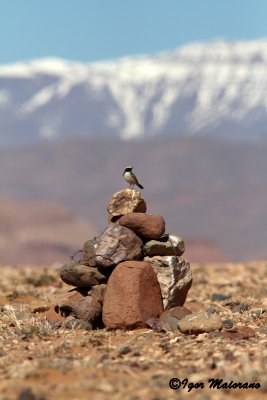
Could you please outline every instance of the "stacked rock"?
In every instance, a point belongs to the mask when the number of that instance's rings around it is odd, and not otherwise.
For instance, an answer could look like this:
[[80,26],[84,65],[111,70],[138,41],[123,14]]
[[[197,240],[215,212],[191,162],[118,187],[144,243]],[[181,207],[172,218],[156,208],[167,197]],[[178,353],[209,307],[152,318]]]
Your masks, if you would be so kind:
[[130,189],[125,189],[114,194],[108,206],[109,218],[109,224],[102,234],[84,243],[82,253],[82,259],[78,261],[72,261],[63,265],[60,271],[61,279],[66,283],[75,287],[72,290],[56,299],[46,318],[51,322],[67,323],[70,325],[80,323],[83,327],[86,323],[88,328],[106,327],[110,329],[131,329],[147,326],[147,322],[160,317],[164,310],[183,305],[192,283],[192,276],[189,263],[181,257],[185,249],[183,239],[179,236],[165,234],[165,222],[163,216],[146,214],[146,204],[140,192]]

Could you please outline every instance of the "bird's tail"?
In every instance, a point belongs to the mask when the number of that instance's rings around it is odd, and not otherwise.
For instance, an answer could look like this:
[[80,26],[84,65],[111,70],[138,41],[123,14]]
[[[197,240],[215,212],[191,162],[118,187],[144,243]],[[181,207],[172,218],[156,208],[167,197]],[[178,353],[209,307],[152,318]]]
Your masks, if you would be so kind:
[[140,189],[144,189],[144,188],[138,181],[136,184]]

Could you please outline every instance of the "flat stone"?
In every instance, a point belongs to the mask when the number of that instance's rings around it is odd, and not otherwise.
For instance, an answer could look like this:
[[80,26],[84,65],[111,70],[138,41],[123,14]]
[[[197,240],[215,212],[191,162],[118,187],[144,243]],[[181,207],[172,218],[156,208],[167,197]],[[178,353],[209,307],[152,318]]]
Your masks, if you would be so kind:
[[182,319],[178,321],[178,326],[179,330],[183,333],[190,334],[199,334],[207,332],[207,333],[222,329],[223,326],[221,317],[216,314],[209,314],[205,312],[198,313],[194,313],[186,316]]
[[164,234],[165,230],[165,221],[163,217],[159,215],[146,214],[138,212],[132,212],[123,216],[118,220],[118,224],[126,227],[134,231],[138,235],[150,239],[158,239]]
[[223,336],[228,339],[236,340],[245,339],[255,336],[256,332],[255,330],[249,327],[243,326],[241,326],[236,329],[230,330],[229,330],[221,332],[222,336]]
[[118,216],[125,215],[131,212],[137,212],[146,213],[146,204],[140,192],[132,189],[125,189],[118,192],[113,195],[107,209],[110,215],[114,217],[114,216]]
[[226,295],[217,293],[213,293],[211,297],[211,300],[215,302],[216,301],[223,301],[228,300],[232,297],[230,295]]
[[145,254],[151,257],[154,256],[169,256],[173,255],[176,256],[180,256],[184,253],[185,249],[184,239],[180,236],[174,235],[164,235],[164,237],[159,239],[160,240],[152,240],[147,242],[144,247]]
[[126,261],[118,265],[114,270],[110,276],[104,298],[103,309],[103,321],[106,327],[112,329],[132,329],[142,327],[146,327],[146,321],[152,318],[157,318],[163,311],[160,287],[155,273],[150,263],[139,261]]
[[145,257],[144,260],[150,262],[157,276],[160,285],[163,301],[164,309],[171,308],[178,306],[183,306],[186,299],[187,294],[192,284],[192,275],[189,262],[188,262],[181,257],[169,256],[155,256],[153,257]]
[[62,266],[60,270],[60,276],[63,281],[68,284],[77,287],[91,287],[103,283],[107,282],[107,278],[104,274],[103,276],[96,267],[90,267],[87,265],[81,264],[75,261],[70,261]]
[[101,272],[103,272],[102,268],[107,269],[111,269],[124,260],[136,260],[141,258],[142,254],[143,242],[133,231],[125,227],[115,224],[110,224],[101,235],[89,241],[85,242],[83,249],[84,259],[84,263],[88,263],[90,266],[101,268]]

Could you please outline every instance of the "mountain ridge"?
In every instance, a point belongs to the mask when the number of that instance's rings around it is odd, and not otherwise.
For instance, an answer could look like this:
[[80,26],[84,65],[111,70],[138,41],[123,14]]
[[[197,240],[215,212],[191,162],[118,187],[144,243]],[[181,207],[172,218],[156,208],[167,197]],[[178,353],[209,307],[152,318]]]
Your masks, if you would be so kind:
[[165,135],[186,136],[203,136],[234,140],[255,140],[266,136],[267,110],[266,92],[267,86],[267,39],[262,40],[229,42],[219,40],[211,42],[187,45],[172,51],[151,55],[143,55],[91,63],[82,63],[49,58],[0,66],[0,144],[44,140],[52,140],[62,137],[99,137],[104,136],[119,137],[125,140]]

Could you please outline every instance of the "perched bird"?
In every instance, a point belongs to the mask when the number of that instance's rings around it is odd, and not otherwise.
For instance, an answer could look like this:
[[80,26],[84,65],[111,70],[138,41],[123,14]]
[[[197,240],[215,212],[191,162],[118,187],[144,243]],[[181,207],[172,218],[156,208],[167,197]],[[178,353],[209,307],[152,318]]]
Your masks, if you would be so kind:
[[123,173],[123,176],[126,181],[130,184],[130,188],[131,188],[135,185],[136,185],[141,189],[143,189],[143,187],[138,181],[135,175],[132,171],[133,167],[129,167],[131,166],[127,167],[126,167]]

